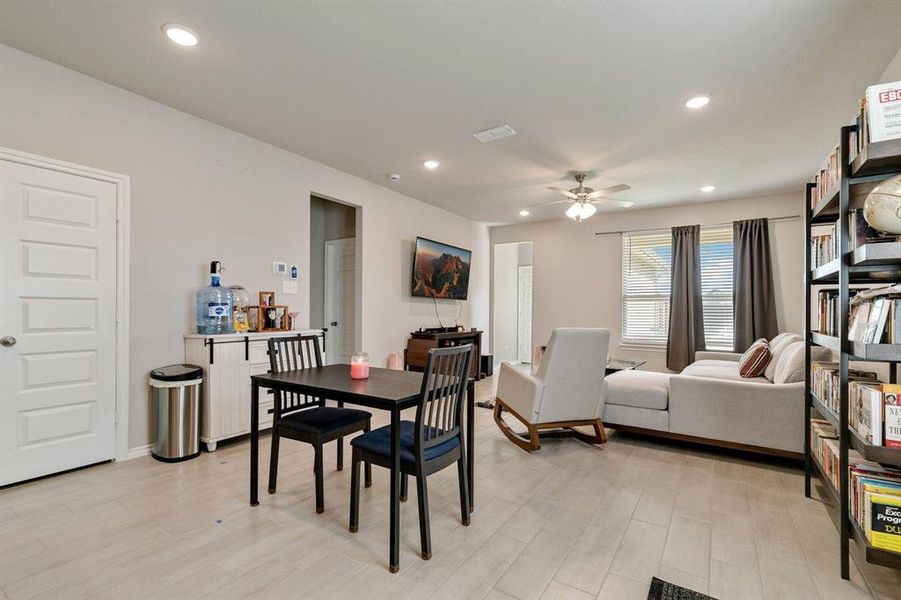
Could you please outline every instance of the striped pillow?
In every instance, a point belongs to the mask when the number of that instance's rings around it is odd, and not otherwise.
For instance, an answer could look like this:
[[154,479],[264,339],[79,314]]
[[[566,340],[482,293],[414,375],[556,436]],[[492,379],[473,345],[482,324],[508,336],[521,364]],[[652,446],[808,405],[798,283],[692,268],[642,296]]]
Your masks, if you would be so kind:
[[765,339],[754,342],[742,356],[739,361],[739,373],[742,378],[753,378],[762,376],[772,357],[771,351],[767,342]]

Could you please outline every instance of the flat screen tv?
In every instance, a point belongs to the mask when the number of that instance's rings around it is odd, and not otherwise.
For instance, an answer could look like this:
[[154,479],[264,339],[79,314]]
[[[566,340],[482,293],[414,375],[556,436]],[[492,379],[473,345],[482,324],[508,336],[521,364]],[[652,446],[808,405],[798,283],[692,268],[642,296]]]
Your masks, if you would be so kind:
[[463,300],[467,300],[471,260],[471,251],[417,236],[415,246],[412,270],[412,296]]

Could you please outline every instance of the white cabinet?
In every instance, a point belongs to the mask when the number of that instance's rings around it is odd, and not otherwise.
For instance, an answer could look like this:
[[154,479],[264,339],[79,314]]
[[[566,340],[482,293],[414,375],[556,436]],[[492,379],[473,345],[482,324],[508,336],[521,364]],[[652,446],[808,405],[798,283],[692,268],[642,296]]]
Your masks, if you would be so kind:
[[[201,439],[210,451],[215,450],[218,441],[250,433],[250,420],[251,376],[269,372],[268,341],[271,337],[295,336],[299,334],[318,336],[324,364],[326,364],[323,334],[322,330],[296,331],[214,335],[191,334],[185,336],[185,362],[203,367],[204,373],[201,402]],[[273,396],[261,390],[259,422],[260,429],[271,428]]]

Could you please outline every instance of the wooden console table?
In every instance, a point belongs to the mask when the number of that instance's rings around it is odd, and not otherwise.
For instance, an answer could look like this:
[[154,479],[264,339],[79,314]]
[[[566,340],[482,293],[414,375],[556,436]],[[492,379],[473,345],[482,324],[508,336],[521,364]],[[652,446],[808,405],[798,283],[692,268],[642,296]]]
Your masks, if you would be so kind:
[[434,348],[472,344],[474,348],[472,362],[469,374],[476,379],[481,379],[485,376],[481,372],[481,343],[482,331],[476,330],[474,331],[456,331],[436,332],[420,331],[412,332],[404,353],[406,370],[415,371],[424,371],[429,349]]

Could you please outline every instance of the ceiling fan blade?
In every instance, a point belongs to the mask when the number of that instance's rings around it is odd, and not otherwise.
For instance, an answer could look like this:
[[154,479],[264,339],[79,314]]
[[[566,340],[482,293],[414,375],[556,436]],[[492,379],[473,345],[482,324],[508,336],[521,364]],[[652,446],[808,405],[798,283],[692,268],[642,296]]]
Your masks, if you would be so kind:
[[537,208],[559,204],[572,202],[573,201],[567,198],[565,199],[556,200],[530,205],[524,208],[531,209]]
[[600,203],[604,204],[615,205],[624,208],[629,208],[634,206],[635,202],[629,201],[619,200],[607,197],[595,199],[595,203]]
[[600,189],[595,191],[588,195],[586,199],[592,200],[604,196],[622,191],[625,191],[631,189],[631,186],[624,184],[619,184]]
[[574,200],[579,197],[568,190],[557,187],[549,187],[546,189],[556,192],[560,193]]

